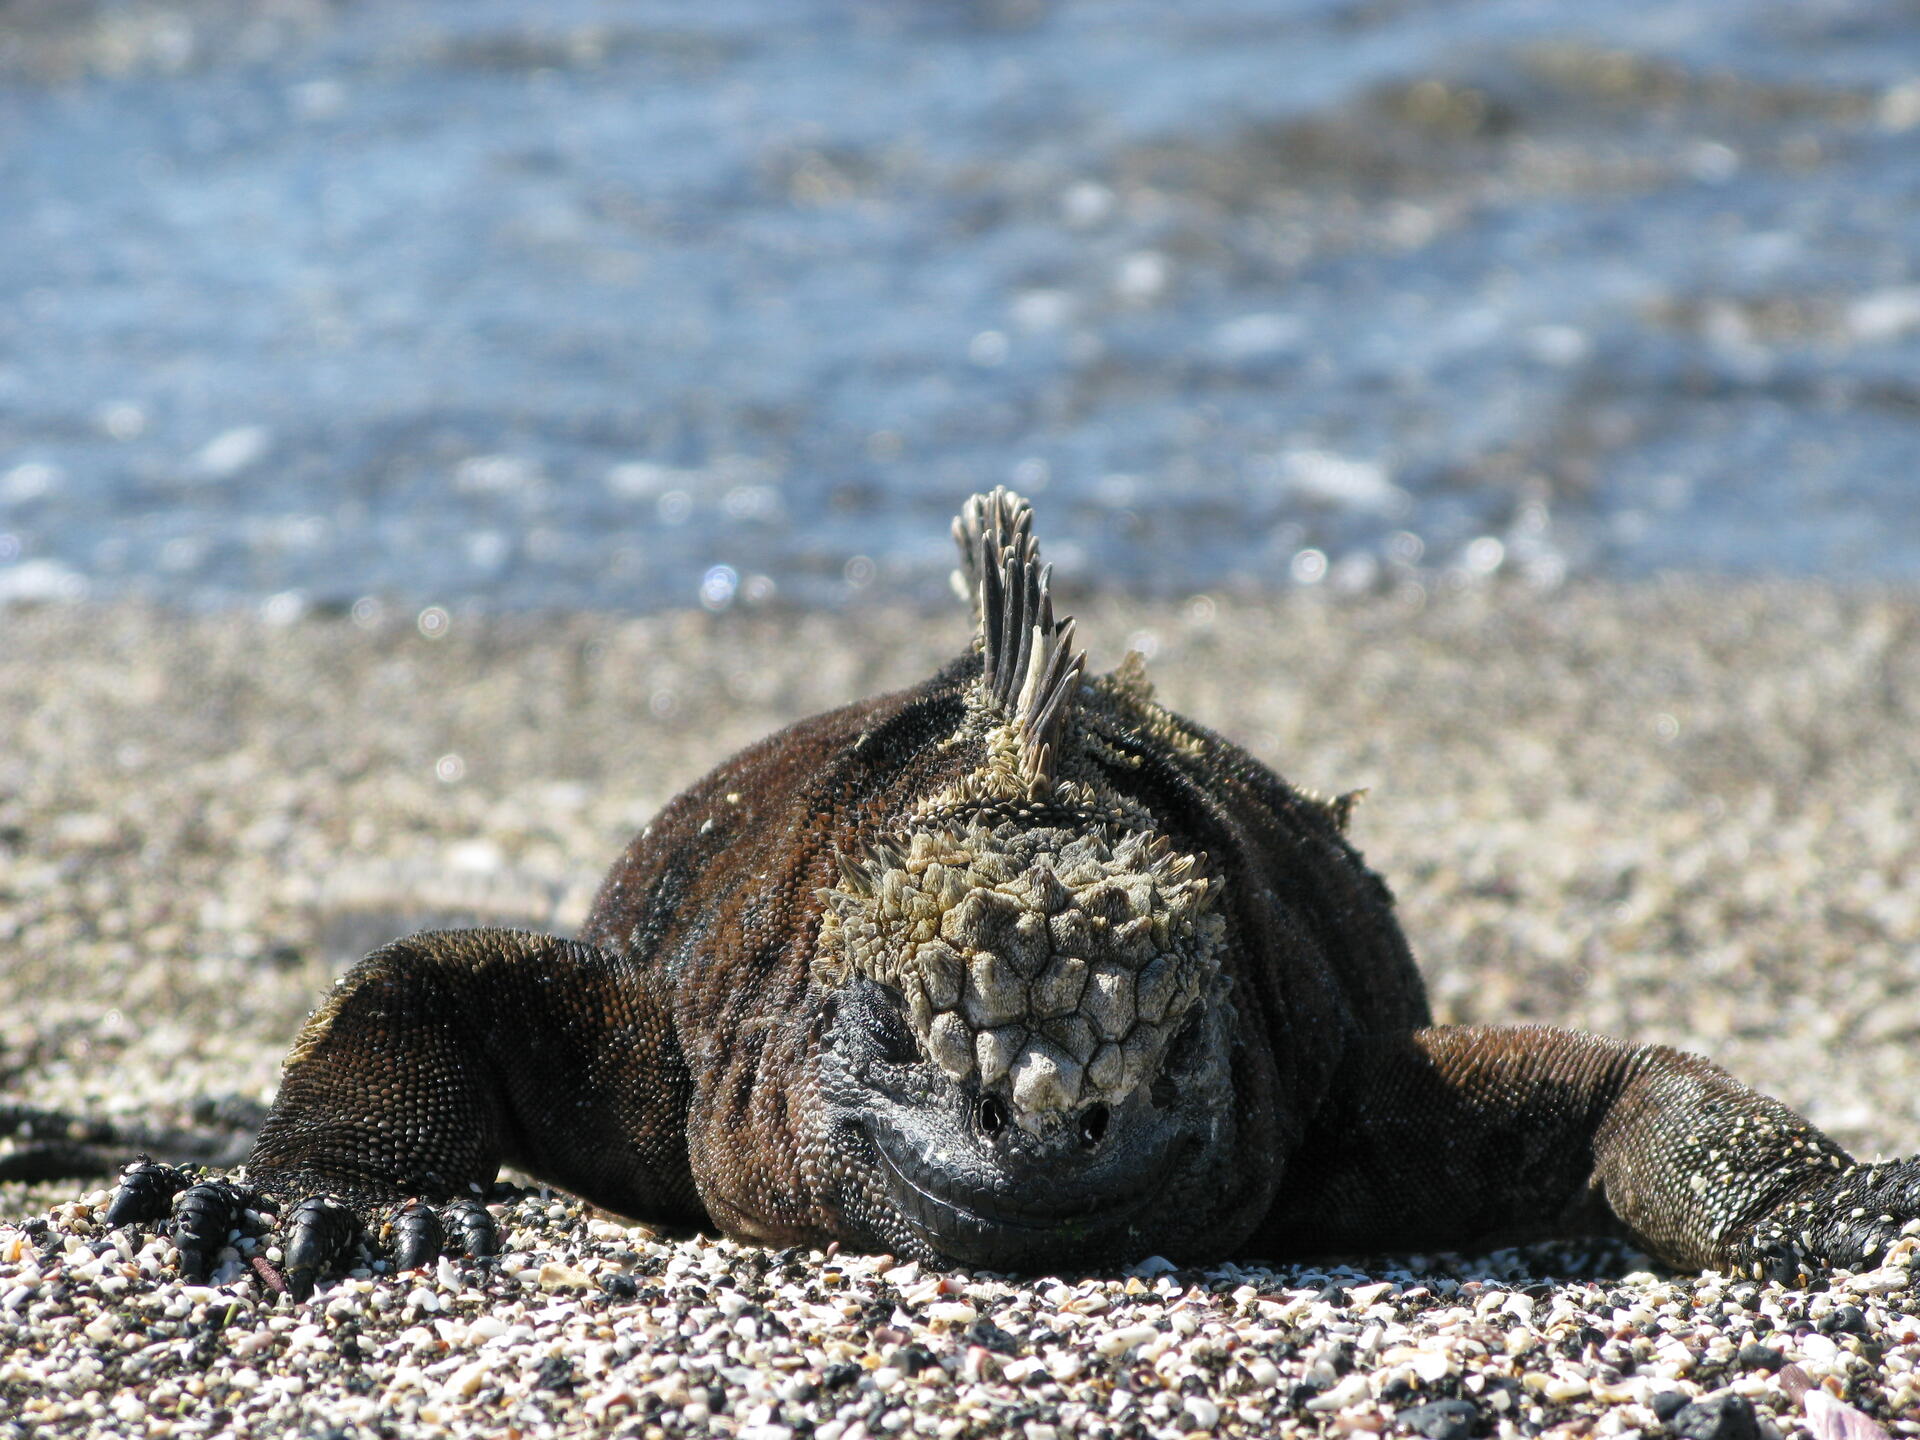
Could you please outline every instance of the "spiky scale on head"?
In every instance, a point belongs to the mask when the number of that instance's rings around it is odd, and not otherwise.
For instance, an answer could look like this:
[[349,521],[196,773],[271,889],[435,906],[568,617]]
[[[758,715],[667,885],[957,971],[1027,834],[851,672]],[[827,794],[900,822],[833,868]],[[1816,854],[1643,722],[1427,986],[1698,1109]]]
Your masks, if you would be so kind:
[[1074,647],[1072,618],[1054,619],[1050,586],[1051,568],[1041,566],[1029,502],[1002,487],[969,500],[952,527],[962,560],[956,578],[972,596],[983,664],[975,698],[978,708],[998,721],[988,738],[990,761],[978,780],[982,798],[1033,798],[1046,794],[1053,785],[1060,744],[1084,670],[1085,654]]
[[830,890],[815,961],[819,978],[836,985],[857,974],[899,993],[922,1053],[954,1081],[972,1080],[1005,1093],[1019,1112],[1063,1111],[1094,1103],[1116,1104],[1156,1073],[1167,1046],[1193,1008],[1215,988],[1220,974],[1224,924],[1211,909],[1212,883],[1195,857],[1174,851],[1164,837],[1133,830],[1115,841],[1105,824],[1037,826],[976,816],[960,823],[931,822],[875,869]]

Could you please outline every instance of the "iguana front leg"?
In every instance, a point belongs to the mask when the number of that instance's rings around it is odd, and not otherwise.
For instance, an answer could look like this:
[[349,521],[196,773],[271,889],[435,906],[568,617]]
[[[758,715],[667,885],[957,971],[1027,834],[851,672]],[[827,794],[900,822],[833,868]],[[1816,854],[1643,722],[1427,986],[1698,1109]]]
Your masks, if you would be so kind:
[[1280,1198],[1259,1239],[1290,1251],[1449,1247],[1478,1241],[1623,1230],[1656,1256],[1682,1269],[1718,1268],[1785,1281],[1828,1266],[1865,1267],[1920,1215],[1920,1161],[1861,1166],[1808,1121],[1702,1058],[1659,1046],[1634,1047],[1603,1037],[1544,1027],[1443,1027],[1355,1042],[1326,1106],[1288,1166]]
[[109,1211],[110,1223],[157,1217],[170,1201],[184,1271],[202,1276],[244,1204],[279,1209],[287,1282],[299,1293],[332,1265],[363,1227],[393,1250],[402,1269],[433,1259],[451,1235],[468,1253],[489,1254],[497,1244],[490,1217],[472,1194],[491,1184],[503,1162],[526,1170],[614,1210],[661,1219],[698,1218],[685,1141],[686,1074],[667,1013],[633,965],[578,942],[514,932],[477,930],[418,934],[383,947],[351,969],[303,1028],[286,1062],[282,1087],[247,1163],[247,1186],[201,1180],[158,1166],[130,1167]]

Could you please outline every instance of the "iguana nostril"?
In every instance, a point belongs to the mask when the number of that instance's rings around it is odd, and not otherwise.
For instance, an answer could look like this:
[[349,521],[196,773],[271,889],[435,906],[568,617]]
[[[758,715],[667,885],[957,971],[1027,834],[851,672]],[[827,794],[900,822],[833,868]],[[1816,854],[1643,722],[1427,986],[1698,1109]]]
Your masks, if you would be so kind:
[[1090,1148],[1099,1145],[1106,1135],[1110,1120],[1110,1111],[1106,1104],[1095,1104],[1087,1109],[1080,1119],[1079,1132],[1083,1143]]
[[1005,1128],[1009,1119],[1005,1103],[993,1095],[985,1095],[979,1100],[975,1108],[975,1122],[981,1132],[989,1138],[997,1137]]

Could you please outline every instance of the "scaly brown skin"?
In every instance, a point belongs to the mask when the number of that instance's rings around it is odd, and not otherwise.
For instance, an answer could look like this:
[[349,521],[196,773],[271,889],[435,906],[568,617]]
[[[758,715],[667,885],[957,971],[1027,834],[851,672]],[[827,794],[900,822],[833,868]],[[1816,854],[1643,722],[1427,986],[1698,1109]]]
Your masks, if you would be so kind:
[[1154,1252],[1178,1259],[1439,1247],[1510,1237],[1622,1230],[1669,1263],[1789,1278],[1824,1266],[1869,1264],[1920,1212],[1920,1162],[1860,1167],[1808,1123],[1695,1056],[1549,1028],[1436,1027],[1385,887],[1342,836],[1345,806],[1303,796],[1230,742],[1158,708],[1136,671],[1083,682],[1069,624],[1055,625],[1024,504],[1001,492],[973,501],[957,530],[982,630],[974,649],[924,685],[800,722],[729,761],[671,802],[612,869],[578,941],[494,931],[446,932],[394,941],[347,974],[299,1037],[241,1186],[147,1164],[130,1166],[109,1217],[115,1223],[172,1212],[184,1268],[204,1275],[242,1202],[280,1208],[290,1284],[306,1291],[363,1228],[407,1267],[448,1248],[488,1254],[498,1241],[475,1195],[508,1163],[617,1212],[780,1244],[830,1242],[1004,1269],[1118,1264]]

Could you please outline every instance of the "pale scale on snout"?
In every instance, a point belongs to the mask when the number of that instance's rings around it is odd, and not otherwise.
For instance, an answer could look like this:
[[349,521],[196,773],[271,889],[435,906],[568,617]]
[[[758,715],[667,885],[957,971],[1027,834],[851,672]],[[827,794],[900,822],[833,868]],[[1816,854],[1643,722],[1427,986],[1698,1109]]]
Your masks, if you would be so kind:
[[921,1053],[953,1082],[973,1080],[1011,1100],[1015,1118],[1034,1120],[1096,1103],[1117,1104],[1157,1074],[1171,1039],[1219,975],[1223,922],[1209,910],[1211,884],[1197,858],[1175,851],[1164,837],[1133,829],[1111,844],[1104,823],[1072,828],[970,818],[953,823],[934,818],[893,845],[873,846],[861,861],[843,864],[841,883],[828,891],[819,952],[822,971],[841,979],[857,973],[900,994]]

